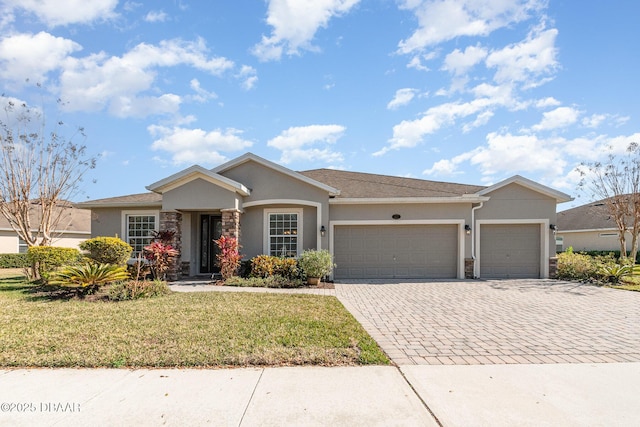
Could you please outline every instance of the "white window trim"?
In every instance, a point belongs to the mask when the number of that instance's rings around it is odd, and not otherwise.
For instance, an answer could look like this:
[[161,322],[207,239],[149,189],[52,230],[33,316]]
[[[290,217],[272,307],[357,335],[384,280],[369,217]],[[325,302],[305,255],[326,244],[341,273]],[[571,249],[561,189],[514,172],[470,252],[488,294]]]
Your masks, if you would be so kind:
[[303,209],[299,208],[268,208],[263,210],[263,250],[264,254],[270,254],[270,219],[269,221],[270,214],[286,213],[293,214],[297,214],[298,217],[297,250],[296,258],[300,256],[302,252],[303,241]]
[[159,230],[159,210],[125,210],[121,212],[121,239],[129,244],[129,239],[128,230],[127,226],[128,222],[127,220],[128,216],[155,216],[155,231]]

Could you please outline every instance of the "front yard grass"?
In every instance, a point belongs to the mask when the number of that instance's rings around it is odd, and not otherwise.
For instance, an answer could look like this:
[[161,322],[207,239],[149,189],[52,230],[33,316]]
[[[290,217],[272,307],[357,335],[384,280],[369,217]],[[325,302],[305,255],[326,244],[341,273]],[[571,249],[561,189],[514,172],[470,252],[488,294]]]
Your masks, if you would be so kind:
[[611,287],[618,289],[628,290],[633,291],[640,291],[640,276],[636,275],[626,276],[622,278],[619,284],[615,285],[611,285]]
[[222,367],[245,366],[389,364],[387,358],[374,341],[334,297],[321,296],[214,292],[208,293],[175,293],[159,298],[117,302],[70,300],[53,300],[31,292],[32,287],[21,276],[3,274],[0,284],[0,367]]

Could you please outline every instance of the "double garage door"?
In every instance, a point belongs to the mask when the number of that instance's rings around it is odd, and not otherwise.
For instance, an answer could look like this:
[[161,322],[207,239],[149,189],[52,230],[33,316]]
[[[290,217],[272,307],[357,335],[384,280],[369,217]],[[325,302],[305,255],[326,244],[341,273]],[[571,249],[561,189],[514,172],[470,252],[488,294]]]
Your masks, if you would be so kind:
[[337,266],[334,272],[335,279],[402,278],[456,278],[458,266],[458,226],[454,224],[436,225],[343,225],[335,227],[334,242],[334,255]]
[[[343,225],[335,227],[334,242],[334,258],[337,265],[333,275],[337,279],[370,279],[374,278],[387,279],[418,279],[422,278],[443,279],[457,278],[458,268],[458,226],[454,224],[448,225]],[[480,277],[485,279],[496,278],[541,278],[541,236],[539,224],[482,224],[480,228],[480,245],[479,249]]]

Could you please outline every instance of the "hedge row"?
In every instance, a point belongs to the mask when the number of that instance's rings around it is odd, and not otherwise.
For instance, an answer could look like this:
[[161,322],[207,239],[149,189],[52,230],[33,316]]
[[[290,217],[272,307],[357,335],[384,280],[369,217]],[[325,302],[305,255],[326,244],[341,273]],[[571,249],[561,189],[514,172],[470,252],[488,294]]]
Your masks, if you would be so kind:
[[7,254],[0,254],[0,268],[25,268],[30,266],[30,263],[27,257],[26,253],[19,254],[13,253]]

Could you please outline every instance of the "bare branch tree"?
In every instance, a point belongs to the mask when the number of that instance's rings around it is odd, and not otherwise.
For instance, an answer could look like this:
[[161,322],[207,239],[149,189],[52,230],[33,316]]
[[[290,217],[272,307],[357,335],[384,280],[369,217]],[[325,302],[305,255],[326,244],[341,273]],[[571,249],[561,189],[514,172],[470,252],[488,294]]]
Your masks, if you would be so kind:
[[0,119],[0,212],[8,221],[12,228],[26,243],[29,247],[39,245],[50,245],[55,231],[59,229],[59,224],[69,200],[79,191],[83,175],[96,164],[96,158],[89,156],[85,145],[75,143],[74,139],[80,138],[84,141],[86,137],[82,128],[78,128],[70,139],[62,138],[57,130],[65,124],[61,122],[56,123],[53,131],[48,129],[44,114],[41,109],[29,107],[26,103],[4,96],[0,98],[4,103],[4,119]]
[[640,229],[640,145],[636,143],[630,143],[624,155],[609,154],[606,163],[596,162],[583,164],[579,169],[582,176],[580,187],[589,189],[595,197],[603,200],[617,228],[621,257],[627,257],[626,245],[628,232],[632,237],[631,248],[628,258],[635,262],[638,248]]

